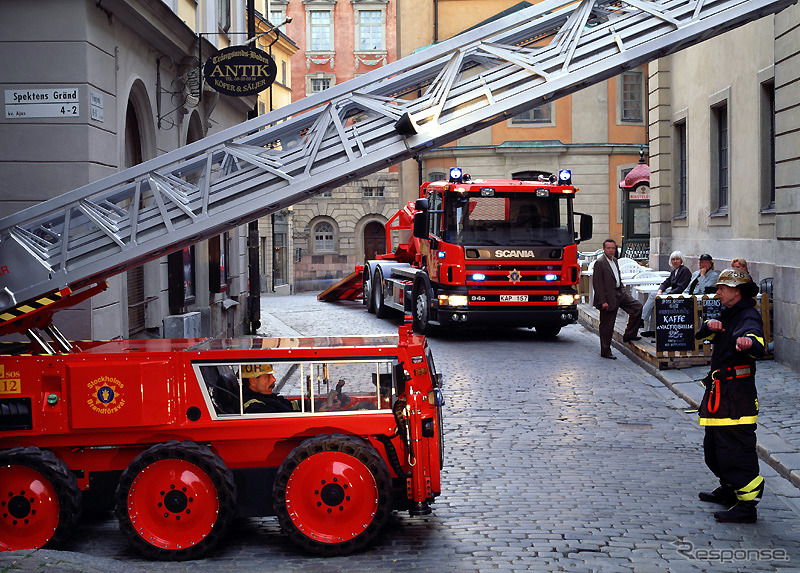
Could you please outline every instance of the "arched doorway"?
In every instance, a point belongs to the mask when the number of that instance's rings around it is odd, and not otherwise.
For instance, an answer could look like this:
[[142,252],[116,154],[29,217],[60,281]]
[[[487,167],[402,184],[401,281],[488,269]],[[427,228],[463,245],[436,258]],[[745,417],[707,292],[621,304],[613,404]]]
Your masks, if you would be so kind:
[[379,222],[373,221],[364,226],[363,237],[365,261],[375,259],[376,255],[384,253],[385,247],[385,227]]
[[[145,289],[144,266],[140,265],[128,270],[126,274],[127,278],[128,333],[128,337],[132,338],[145,330]],[[143,144],[141,132],[141,124],[133,101],[129,100],[127,105],[125,127],[125,167],[131,167],[144,162],[143,149]]]

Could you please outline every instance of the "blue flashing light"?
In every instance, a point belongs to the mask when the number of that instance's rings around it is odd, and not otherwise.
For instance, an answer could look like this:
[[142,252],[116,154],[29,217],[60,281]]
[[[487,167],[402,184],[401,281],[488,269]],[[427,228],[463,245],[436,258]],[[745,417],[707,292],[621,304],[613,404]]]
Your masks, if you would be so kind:
[[458,167],[454,167],[449,170],[449,176],[450,182],[459,183],[462,181],[463,173],[462,169]]
[[437,253],[437,257],[440,259],[444,259],[446,255],[447,254],[443,251],[438,251]]
[[484,274],[480,273],[476,273],[472,275],[472,280],[478,282],[483,281],[487,278]]
[[569,170],[563,169],[559,171],[558,176],[559,183],[563,185],[567,185],[571,184],[571,171]]
[[557,276],[556,274],[546,274],[544,278],[545,280],[549,282],[556,281],[558,277]]

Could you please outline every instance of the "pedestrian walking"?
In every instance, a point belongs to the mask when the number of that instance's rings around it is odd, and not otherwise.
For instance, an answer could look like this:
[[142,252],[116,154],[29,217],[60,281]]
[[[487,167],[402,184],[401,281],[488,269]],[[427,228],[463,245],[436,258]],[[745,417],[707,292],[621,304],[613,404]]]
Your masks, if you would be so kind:
[[705,390],[699,409],[699,423],[705,427],[704,447],[705,461],[710,470],[719,478],[720,486],[711,492],[700,492],[700,501],[719,503],[730,508],[713,514],[718,521],[736,523],[754,523],[757,518],[756,506],[764,493],[764,478],[760,476],[756,446],[756,426],[758,410],[758,400],[755,382],[756,358],[762,357],[765,349],[761,317],[756,308],[755,296],[759,290],[745,270],[729,268],[723,271],[716,284],[718,295],[724,307],[720,318],[705,321],[696,334],[696,339],[709,340],[713,345],[710,371],[704,380]]
[[640,339],[638,332],[641,325],[642,304],[629,295],[623,285],[616,256],[617,246],[615,241],[609,238],[604,241],[603,246],[604,253],[596,261],[593,268],[593,275],[594,305],[599,311],[600,317],[599,332],[602,357],[610,359],[616,358],[611,351],[611,344],[617,312],[620,307],[629,315],[626,329],[623,335],[623,341],[627,342]]

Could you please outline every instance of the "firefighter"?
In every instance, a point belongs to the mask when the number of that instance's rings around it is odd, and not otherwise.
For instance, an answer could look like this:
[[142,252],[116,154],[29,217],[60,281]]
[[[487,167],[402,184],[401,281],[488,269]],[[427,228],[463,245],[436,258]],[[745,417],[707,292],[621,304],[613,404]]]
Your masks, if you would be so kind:
[[261,413],[290,412],[294,410],[293,403],[283,397],[272,393],[276,382],[275,371],[271,364],[246,364],[241,367],[241,378],[247,380],[248,384],[242,388],[242,395],[245,413]]
[[755,306],[754,298],[758,290],[746,270],[730,268],[721,273],[716,283],[717,293],[724,307],[720,320],[706,320],[696,334],[696,338],[711,341],[713,348],[710,372],[704,380],[705,390],[699,409],[699,424],[705,427],[704,448],[706,465],[719,479],[721,485],[711,492],[700,492],[700,501],[723,504],[730,509],[713,514],[718,521],[736,523],[754,523],[757,518],[756,506],[763,494],[765,480],[759,474],[755,435],[758,404],[755,382],[755,359],[763,356],[765,350],[761,317]]

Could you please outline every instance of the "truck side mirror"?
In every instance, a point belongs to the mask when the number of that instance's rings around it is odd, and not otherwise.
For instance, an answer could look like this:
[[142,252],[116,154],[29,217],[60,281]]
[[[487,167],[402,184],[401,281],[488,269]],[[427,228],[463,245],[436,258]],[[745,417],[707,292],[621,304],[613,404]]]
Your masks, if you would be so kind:
[[428,200],[424,198],[420,198],[415,201],[415,212],[413,222],[413,237],[421,239],[426,239],[429,237],[428,218]]
[[578,213],[576,211],[575,215],[576,214],[580,216],[579,230],[579,236],[576,242],[579,243],[591,239],[593,233],[592,229],[593,225],[593,218],[590,214]]
[[428,219],[428,215],[427,211],[414,213],[413,228],[413,237],[421,239],[429,239]]

